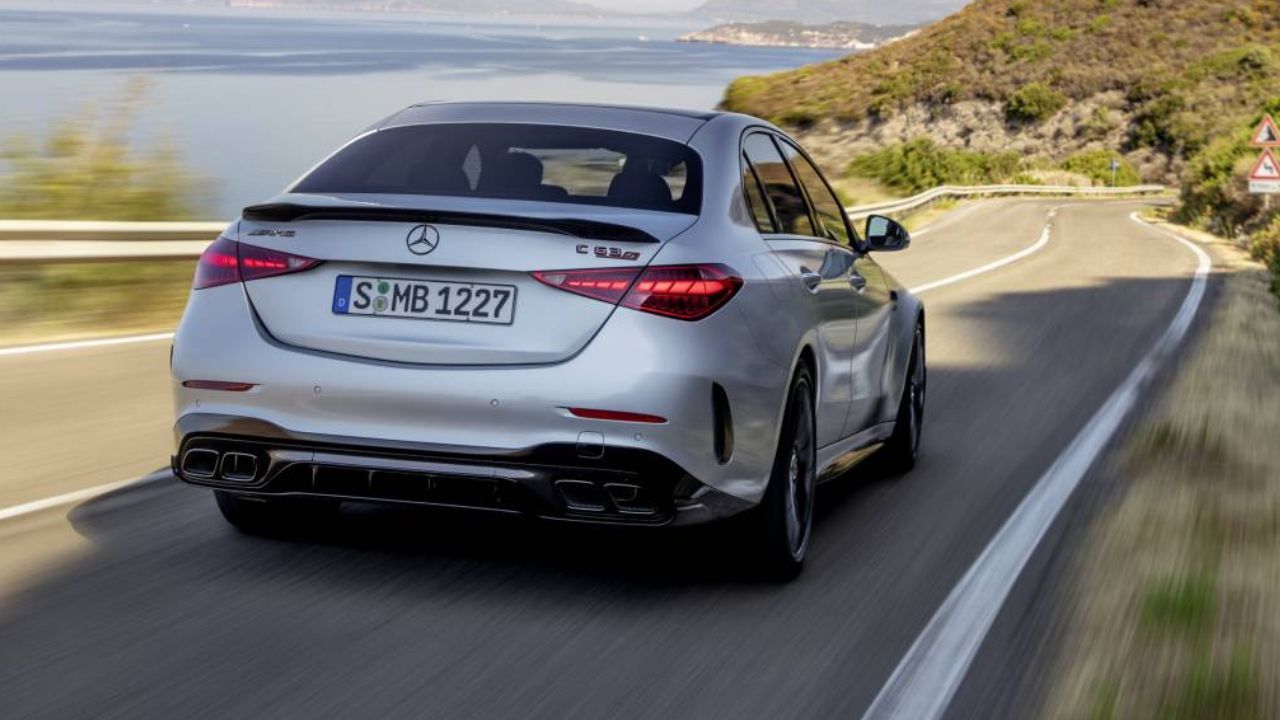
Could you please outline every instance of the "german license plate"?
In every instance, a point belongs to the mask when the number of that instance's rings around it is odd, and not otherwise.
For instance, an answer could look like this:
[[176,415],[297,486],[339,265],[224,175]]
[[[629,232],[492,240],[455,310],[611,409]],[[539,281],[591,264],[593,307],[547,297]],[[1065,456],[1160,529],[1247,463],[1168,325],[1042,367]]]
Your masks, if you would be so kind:
[[339,275],[336,281],[332,310],[336,314],[393,317],[428,320],[493,324],[509,324],[513,322],[517,287],[506,285]]

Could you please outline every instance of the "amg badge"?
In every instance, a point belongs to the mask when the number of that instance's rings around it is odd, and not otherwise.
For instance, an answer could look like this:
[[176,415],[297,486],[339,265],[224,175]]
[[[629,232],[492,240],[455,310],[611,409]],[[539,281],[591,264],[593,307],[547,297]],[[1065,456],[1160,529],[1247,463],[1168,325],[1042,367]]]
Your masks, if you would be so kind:
[[640,253],[633,251],[625,251],[620,248],[603,246],[591,246],[587,244],[579,244],[576,249],[579,254],[592,255],[602,259],[612,259],[625,260],[629,261],[639,259]]

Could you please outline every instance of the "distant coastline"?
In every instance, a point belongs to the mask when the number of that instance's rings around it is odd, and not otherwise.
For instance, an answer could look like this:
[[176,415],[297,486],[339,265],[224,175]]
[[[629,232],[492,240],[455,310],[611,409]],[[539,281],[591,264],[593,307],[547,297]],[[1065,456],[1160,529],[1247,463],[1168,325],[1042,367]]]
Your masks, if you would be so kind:
[[679,37],[678,42],[722,44],[767,47],[825,48],[829,49],[868,50],[910,35],[917,30],[919,26],[881,26],[855,22],[839,22],[821,25],[811,25],[782,21],[767,21],[748,23],[726,23],[706,30],[688,33]]
[[461,0],[222,0],[225,7],[236,9],[267,10],[310,10],[369,13],[397,13],[455,15],[508,16],[528,16],[603,17],[609,14],[605,11],[568,0],[538,0],[507,5],[501,2]]

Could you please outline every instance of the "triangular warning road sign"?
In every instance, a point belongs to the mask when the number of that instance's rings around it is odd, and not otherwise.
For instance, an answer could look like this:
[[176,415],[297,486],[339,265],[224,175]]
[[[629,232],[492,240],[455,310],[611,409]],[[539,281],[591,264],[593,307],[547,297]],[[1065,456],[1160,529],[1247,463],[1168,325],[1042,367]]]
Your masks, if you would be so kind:
[[1280,164],[1270,149],[1266,149],[1263,153],[1251,172],[1249,176],[1251,180],[1271,181],[1280,180]]
[[1255,131],[1250,144],[1256,147],[1280,147],[1280,128],[1272,116],[1267,115]]

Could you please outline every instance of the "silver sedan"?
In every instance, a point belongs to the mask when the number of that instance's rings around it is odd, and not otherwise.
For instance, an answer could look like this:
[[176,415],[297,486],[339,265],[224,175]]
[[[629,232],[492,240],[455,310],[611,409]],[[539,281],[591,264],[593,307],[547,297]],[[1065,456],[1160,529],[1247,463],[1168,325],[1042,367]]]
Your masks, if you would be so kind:
[[174,471],[185,482],[211,488],[226,519],[248,533],[277,533],[326,520],[345,500],[478,508],[559,520],[638,525],[691,524],[742,515],[748,543],[768,571],[787,578],[800,570],[810,544],[815,486],[872,456],[896,473],[913,467],[920,439],[926,384],[924,307],[874,262],[875,253],[906,249],[910,236],[896,221],[872,216],[860,236],[820,171],[796,142],[770,123],[735,114],[558,104],[448,103],[410,106],[356,137],[271,201],[248,208],[204,253],[174,345],[172,367],[176,409]]

